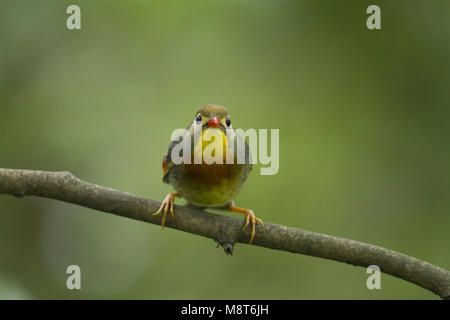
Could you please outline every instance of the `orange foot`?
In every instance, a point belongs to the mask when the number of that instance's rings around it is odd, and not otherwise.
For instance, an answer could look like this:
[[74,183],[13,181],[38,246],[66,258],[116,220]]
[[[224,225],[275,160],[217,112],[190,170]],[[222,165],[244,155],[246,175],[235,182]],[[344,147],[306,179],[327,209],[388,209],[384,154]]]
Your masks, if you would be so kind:
[[165,198],[162,203],[158,211],[152,214],[154,215],[158,215],[162,212],[164,212],[161,224],[163,230],[165,225],[167,213],[170,206],[170,212],[172,220],[174,217],[174,211],[173,213],[174,207],[174,198],[181,196],[177,193],[169,193]]
[[260,223],[264,228],[264,224],[262,220],[254,215],[253,211],[249,209],[245,209],[238,207],[234,206],[234,204],[232,204],[228,206],[228,210],[235,212],[241,213],[246,215],[246,218],[245,223],[242,229],[243,230],[246,228],[250,221],[251,219],[252,226],[251,237],[249,242],[250,244],[252,243],[255,236],[255,227],[256,223]]

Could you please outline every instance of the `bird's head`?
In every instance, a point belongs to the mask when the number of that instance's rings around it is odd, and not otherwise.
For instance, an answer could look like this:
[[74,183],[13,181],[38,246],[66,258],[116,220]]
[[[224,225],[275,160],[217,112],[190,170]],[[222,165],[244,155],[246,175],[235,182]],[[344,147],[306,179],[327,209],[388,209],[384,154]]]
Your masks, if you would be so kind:
[[193,122],[197,125],[202,125],[202,129],[203,131],[209,128],[218,128],[225,132],[227,128],[228,129],[232,129],[231,120],[225,107],[219,106],[217,105],[209,104],[202,107],[196,114]]

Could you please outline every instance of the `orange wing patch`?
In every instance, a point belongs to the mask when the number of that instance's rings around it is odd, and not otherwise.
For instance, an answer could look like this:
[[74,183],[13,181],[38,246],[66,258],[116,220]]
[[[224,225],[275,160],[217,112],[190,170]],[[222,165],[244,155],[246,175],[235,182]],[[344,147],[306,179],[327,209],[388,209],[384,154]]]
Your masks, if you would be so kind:
[[172,164],[172,161],[169,159],[167,159],[167,153],[166,153],[163,158],[162,165],[163,171],[163,175],[167,175],[166,174],[170,168]]
[[167,170],[166,160],[167,154],[165,154],[163,158],[162,165],[164,175],[165,174]]

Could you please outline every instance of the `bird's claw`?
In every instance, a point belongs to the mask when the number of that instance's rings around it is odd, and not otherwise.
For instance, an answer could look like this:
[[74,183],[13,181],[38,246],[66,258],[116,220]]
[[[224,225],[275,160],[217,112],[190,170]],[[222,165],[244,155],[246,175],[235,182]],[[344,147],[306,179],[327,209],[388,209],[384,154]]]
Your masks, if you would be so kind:
[[252,243],[256,233],[255,229],[256,223],[258,223],[262,225],[263,228],[264,226],[264,225],[263,221],[259,218],[256,217],[252,210],[248,209],[247,209],[245,213],[246,215],[245,223],[242,229],[243,230],[247,227],[251,220],[252,226],[251,233],[251,237],[249,242],[250,244]]
[[164,229],[166,218],[166,217],[169,210],[172,220],[174,217],[174,198],[179,195],[175,193],[169,193],[165,198],[162,203],[159,209],[154,213],[152,214],[155,216],[161,214],[163,211],[162,223],[161,221],[162,229]]

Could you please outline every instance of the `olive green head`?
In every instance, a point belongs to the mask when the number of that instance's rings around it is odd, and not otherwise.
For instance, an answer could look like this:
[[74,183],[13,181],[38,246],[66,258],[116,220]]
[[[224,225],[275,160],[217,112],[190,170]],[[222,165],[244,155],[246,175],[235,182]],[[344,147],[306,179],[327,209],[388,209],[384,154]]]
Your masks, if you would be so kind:
[[197,124],[202,124],[203,127],[215,127],[225,129],[231,128],[231,120],[225,107],[213,104],[209,104],[202,107],[195,115],[194,122]]

